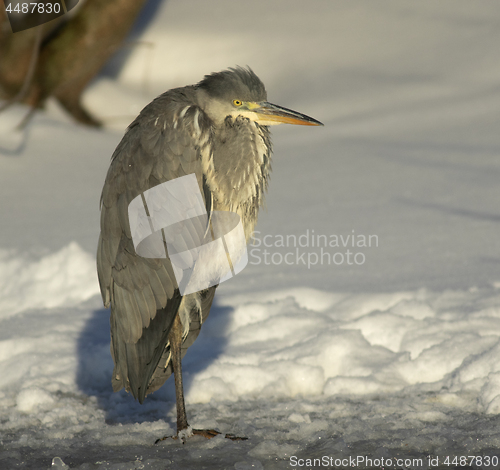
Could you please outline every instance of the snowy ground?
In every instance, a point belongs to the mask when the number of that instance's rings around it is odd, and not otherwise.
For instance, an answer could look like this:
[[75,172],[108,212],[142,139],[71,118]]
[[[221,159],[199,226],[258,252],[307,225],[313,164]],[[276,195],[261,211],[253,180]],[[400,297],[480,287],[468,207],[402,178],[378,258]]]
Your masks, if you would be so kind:
[[[24,134],[12,130],[27,110],[17,107],[0,114],[0,469],[254,469],[319,468],[312,459],[323,459],[321,468],[348,467],[354,458],[358,468],[455,468],[454,457],[477,456],[471,467],[499,468],[500,448],[500,266],[499,208],[500,10],[495,2],[441,1],[316,2],[307,6],[301,1],[197,2],[152,2],[152,22],[135,34],[133,47],[115,59],[85,95],[86,105],[108,125],[102,132],[72,124],[54,104],[35,116]],[[172,440],[153,446],[155,439],[175,432],[175,400],[172,380],[140,405],[124,392],[112,394],[108,312],[102,308],[95,272],[94,254],[98,232],[98,201],[109,159],[124,130],[143,105],[165,89],[198,81],[204,74],[238,64],[251,66],[267,85],[269,100],[313,116],[325,123],[325,128],[280,127],[274,130],[275,159],[266,212],[262,212],[247,268],[220,287],[209,319],[184,361],[188,416],[192,427],[210,427],[250,438],[245,441],[193,438],[184,445]]]

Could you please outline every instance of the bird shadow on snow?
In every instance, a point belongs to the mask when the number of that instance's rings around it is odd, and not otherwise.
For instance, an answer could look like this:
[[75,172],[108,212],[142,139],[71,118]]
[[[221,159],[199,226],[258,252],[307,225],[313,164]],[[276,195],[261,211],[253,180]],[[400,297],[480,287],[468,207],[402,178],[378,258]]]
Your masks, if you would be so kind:
[[[76,382],[79,390],[87,396],[97,399],[97,408],[105,413],[106,424],[126,424],[151,422],[163,419],[175,430],[176,425],[175,390],[173,374],[159,390],[147,396],[142,405],[122,389],[114,394],[111,384],[113,365],[110,350],[110,342],[109,309],[100,309],[94,311],[77,339],[77,365]],[[183,360],[183,373],[184,391],[187,396],[197,373],[205,369],[223,353],[227,343],[223,330],[232,312],[232,308],[218,305],[215,298],[208,318],[201,329],[200,335],[187,352]],[[216,337],[211,337],[212,331],[216,331]],[[207,323],[214,325],[207,328]]]

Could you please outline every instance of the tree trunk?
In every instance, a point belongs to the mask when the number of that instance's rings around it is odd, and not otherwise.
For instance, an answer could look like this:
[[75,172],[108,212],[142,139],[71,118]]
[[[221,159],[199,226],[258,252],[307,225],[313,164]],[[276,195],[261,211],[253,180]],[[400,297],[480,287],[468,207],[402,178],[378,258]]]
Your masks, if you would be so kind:
[[[83,109],[80,103],[81,94],[90,81],[94,78],[110,57],[117,51],[146,0],[86,0],[76,15],[59,28],[42,43],[40,54],[32,83],[23,101],[34,107],[41,107],[48,96],[54,96],[73,117],[80,122],[92,125],[100,124]],[[8,35],[3,31],[0,35],[0,55],[0,85],[7,97],[12,97],[21,87],[29,65],[36,33],[36,27],[22,32]],[[52,22],[38,27],[49,27]]]
[[30,29],[13,34],[11,31],[8,19],[4,8],[0,5],[0,97],[4,99],[9,99],[15,96],[21,88],[28,71],[36,39],[37,32],[35,28]]

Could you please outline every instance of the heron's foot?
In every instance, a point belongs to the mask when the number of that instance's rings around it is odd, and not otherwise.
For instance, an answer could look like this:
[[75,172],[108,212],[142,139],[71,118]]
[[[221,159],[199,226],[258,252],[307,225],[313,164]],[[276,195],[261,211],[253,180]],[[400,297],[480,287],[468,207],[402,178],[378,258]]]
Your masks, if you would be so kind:
[[155,441],[155,444],[158,444],[160,442],[171,438],[176,440],[178,439],[184,444],[187,438],[192,436],[194,433],[193,429],[189,425],[188,427],[181,430],[177,432],[177,435],[173,436],[166,436]]
[[[193,429],[192,431],[193,435],[200,435],[208,439],[210,439],[216,436],[221,434],[221,433],[215,430],[210,429],[204,430]],[[240,437],[236,436],[233,434],[225,434],[225,438],[230,439],[235,441],[238,440],[246,440],[249,438],[245,437]]]
[[[216,436],[222,434],[216,430],[210,429],[202,429],[204,430],[197,429],[193,429],[189,426],[188,428],[178,432],[178,434],[174,436],[166,436],[155,441],[155,444],[168,439],[179,439],[184,444],[187,438],[192,436],[197,435],[210,439]],[[247,440],[247,437],[239,437],[232,434],[225,434],[225,438],[230,439],[234,441],[241,440]]]

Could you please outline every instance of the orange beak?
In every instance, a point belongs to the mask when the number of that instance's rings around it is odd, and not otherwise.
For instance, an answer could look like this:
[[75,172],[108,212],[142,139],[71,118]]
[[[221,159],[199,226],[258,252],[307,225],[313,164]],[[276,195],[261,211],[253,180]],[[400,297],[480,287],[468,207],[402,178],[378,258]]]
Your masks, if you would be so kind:
[[262,121],[263,123],[276,124],[284,123],[297,125],[318,126],[324,126],[321,122],[311,117],[283,107],[264,101],[255,104],[252,110],[254,112],[259,116],[259,121]]

